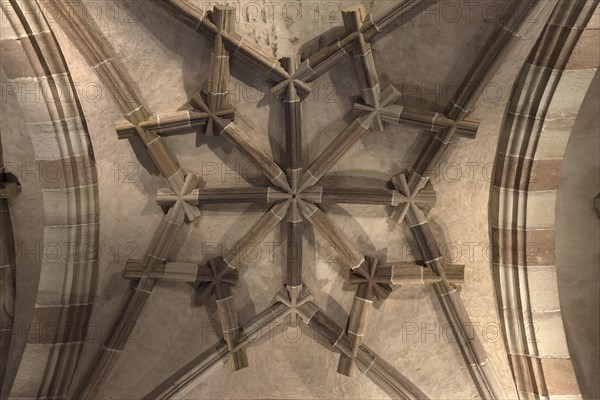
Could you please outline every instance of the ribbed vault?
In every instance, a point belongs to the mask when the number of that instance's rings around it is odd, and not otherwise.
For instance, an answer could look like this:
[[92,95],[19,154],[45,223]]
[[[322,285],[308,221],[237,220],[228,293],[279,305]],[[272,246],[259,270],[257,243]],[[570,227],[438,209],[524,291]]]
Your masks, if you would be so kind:
[[[586,21],[598,2],[523,2],[506,6],[508,16],[499,23],[464,72],[448,102],[431,106],[407,101],[387,67],[382,75],[377,67],[386,64],[386,54],[375,53],[375,42],[396,34],[398,28],[406,29],[438,2],[396,1],[371,16],[362,5],[341,9],[343,26],[335,32],[336,40],[325,41],[302,57],[291,55],[278,60],[238,32],[235,22],[236,8],[223,5],[205,9],[188,0],[164,0],[151,3],[153,15],[183,22],[176,27],[205,37],[210,52],[200,74],[201,88],[186,93],[186,102],[177,109],[149,111],[153,101],[131,83],[136,81],[109,37],[78,8],[60,0],[29,4],[54,23],[25,32],[29,38],[59,27],[58,42],[53,33],[49,35],[60,56],[43,63],[53,69],[57,58],[67,67],[57,42],[73,44],[66,58],[87,67],[86,73],[110,89],[119,115],[111,135],[132,146],[142,167],[162,178],[143,187],[151,200],[142,211],[162,207],[165,213],[156,220],[141,255],[115,260],[128,284],[103,281],[124,289],[126,295],[95,297],[95,256],[89,272],[78,274],[82,267],[63,272],[73,282],[56,291],[66,312],[54,318],[64,325],[75,320],[77,329],[52,336],[52,349],[47,358],[27,354],[39,345],[28,343],[12,397],[40,397],[97,398],[104,395],[120,368],[127,368],[127,359],[141,350],[150,361],[153,344],[141,329],[153,307],[170,307],[175,314],[187,304],[157,305],[156,294],[165,288],[179,301],[191,293],[218,328],[217,338],[202,341],[202,349],[189,348],[188,363],[166,373],[167,379],[135,394],[149,398],[180,398],[201,389],[207,375],[228,364],[232,378],[266,360],[257,354],[269,338],[299,323],[306,336],[316,340],[314,352],[336,352],[335,370],[350,384],[350,377],[365,376],[381,395],[410,399],[428,398],[435,385],[427,386],[428,364],[418,367],[418,373],[403,366],[377,343],[369,347],[374,330],[384,327],[376,315],[397,300],[398,291],[431,291],[437,317],[455,340],[443,344],[458,355],[456,368],[469,377],[473,395],[492,400],[515,396],[514,381],[506,379],[507,359],[497,351],[503,347],[485,342],[470,315],[476,308],[461,293],[462,286],[477,285],[461,263],[450,262],[441,244],[446,233],[433,222],[447,209],[431,176],[437,165],[452,158],[452,150],[478,138],[479,129],[494,130],[477,117],[477,108],[494,80],[517,74],[547,17],[553,15],[542,34],[547,40],[558,16],[576,14]],[[327,178],[355,146],[397,129],[411,129],[423,138],[412,147],[412,167],[395,166],[392,174],[376,186],[364,184],[360,173],[337,180]],[[227,141],[251,164],[259,177],[253,186],[223,184],[212,186],[203,181],[202,173],[182,162],[170,144],[195,132],[218,153]],[[349,102],[353,114],[335,126],[331,141],[314,151],[305,131],[313,107],[306,104],[321,77],[352,71],[360,97]],[[415,259],[395,262],[385,254],[391,250],[360,244],[335,213],[339,205],[360,205],[364,211],[384,206],[390,232],[403,229],[415,244]],[[261,305],[252,318],[241,318],[240,286],[244,279],[254,279],[244,267],[248,252],[278,232],[285,238],[283,263],[280,288],[269,292],[261,287]],[[196,228],[210,230],[203,220],[212,208],[223,213],[247,204],[264,213],[244,228],[233,226],[236,242],[220,255],[193,257],[181,248]],[[282,113],[284,124],[252,127],[231,97],[233,76],[242,65],[249,67],[247,74],[269,83],[269,93],[281,103],[269,111]],[[305,237],[312,247],[331,248],[349,300],[348,318],[342,322],[318,288],[308,285]],[[75,219],[63,222],[79,238],[97,240],[97,184],[80,185],[85,173],[82,169],[64,181],[80,182],[58,190],[74,189],[77,203],[63,214]],[[78,148],[62,155],[60,160],[84,156],[93,161],[88,126],[76,101],[73,119],[80,120]],[[94,297],[99,305],[102,343],[83,341]],[[509,334],[504,332],[517,391],[547,396],[549,391],[527,392],[522,386],[535,383],[537,377],[522,375],[516,367]],[[395,336],[381,338],[392,348],[406,327],[403,315],[396,315],[390,324],[403,324]],[[268,153],[261,137],[275,138],[282,149]],[[504,288],[498,280],[500,316],[504,317]],[[72,137],[65,116],[58,119],[66,137]],[[32,39],[38,59],[47,45]],[[318,375],[323,366],[317,364],[309,368]],[[292,343],[281,343],[296,352],[301,350]],[[562,384],[562,376],[546,378]],[[544,47],[541,38],[532,53]],[[517,64],[507,70],[506,60]],[[48,294],[40,289],[38,300]],[[493,303],[492,289],[486,301]],[[40,287],[45,281],[43,268]],[[296,396],[292,387],[287,395]]]

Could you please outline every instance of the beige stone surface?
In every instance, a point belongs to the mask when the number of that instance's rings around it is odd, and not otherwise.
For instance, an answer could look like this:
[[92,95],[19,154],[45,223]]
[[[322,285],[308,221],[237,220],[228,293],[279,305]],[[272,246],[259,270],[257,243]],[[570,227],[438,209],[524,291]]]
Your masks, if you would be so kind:
[[[488,213],[489,188],[501,120],[514,80],[540,26],[532,23],[532,33],[518,46],[487,88],[474,116],[482,120],[477,140],[457,139],[431,176],[439,201],[429,217],[447,262],[466,265],[461,296],[508,393],[516,395],[499,326],[491,273]],[[91,322],[97,334],[87,340],[83,358],[84,366],[98,349],[128,286],[120,275],[128,258],[142,258],[162,214],[153,197],[164,184],[139,141],[118,140],[113,123],[122,117],[110,96],[111,88],[104,87],[63,33],[53,24],[79,90],[98,166],[100,216],[99,290]],[[448,103],[487,40],[503,20],[486,16],[494,7],[507,10],[511,2],[478,1],[471,18],[466,1],[442,1],[439,6],[372,43],[382,85],[392,83],[403,93],[402,102],[440,110]],[[132,3],[97,2],[97,23],[142,94],[150,113],[162,113],[175,111],[205,83],[209,67],[209,41],[196,34],[148,0]],[[433,398],[462,399],[478,396],[432,288],[400,287],[371,313],[364,342]],[[219,330],[215,303],[197,304],[191,286],[179,283],[158,283],[129,342],[99,396],[103,398],[139,398],[168,376],[218,340]],[[379,399],[387,396],[363,376],[352,380],[335,373],[338,357],[304,335],[296,342],[293,328],[247,350],[251,367],[231,375],[226,367],[219,369],[185,398],[352,398]],[[330,36],[341,27],[340,9],[346,2],[257,2],[242,2],[238,32],[277,57],[314,50],[322,33]],[[370,133],[336,164],[331,182],[365,186],[381,184],[414,162],[429,133],[401,126],[388,128],[382,133]],[[315,158],[351,120],[351,108],[359,93],[349,59],[314,83],[314,90],[302,106],[306,166]],[[225,255],[268,207],[244,204],[203,206],[201,218],[183,228],[179,243],[169,260],[201,263],[216,255]],[[222,137],[209,138],[193,133],[165,138],[183,167],[200,175],[207,187],[266,184],[254,166]],[[284,160],[283,108],[259,73],[235,58],[232,64],[232,92],[241,126],[254,128],[253,139],[277,161]],[[407,228],[394,225],[385,207],[328,206],[323,209],[363,253],[385,256],[388,261],[412,261],[419,258]],[[239,283],[234,292],[242,324],[267,307],[281,285],[285,266],[285,227],[281,227],[242,256]],[[304,279],[316,302],[344,327],[354,293],[347,281],[347,272],[335,263],[334,250],[306,225],[304,248]],[[368,12],[380,13],[396,1],[363,1]],[[34,144],[51,159],[57,149],[44,147],[42,138]],[[544,204],[540,212],[554,211],[554,204]],[[297,6],[303,10],[302,19],[292,14]],[[454,6],[460,7],[461,17],[454,17]],[[262,11],[254,21],[254,6]]]
[[555,311],[560,309],[558,294],[558,286],[555,266],[542,266],[538,267],[528,266],[527,271],[527,280],[530,288],[531,298],[530,297],[532,311]]
[[596,67],[588,68],[589,69],[571,70],[564,71],[559,84],[556,89],[557,93],[561,93],[561,96],[554,99],[548,111],[548,118],[561,118],[578,115],[580,107],[586,94],[589,83],[596,74]]
[[[4,163],[7,171],[13,173],[19,180],[22,188],[20,195],[9,203],[17,253],[16,258],[17,278],[15,320],[15,326],[20,327],[17,331],[17,335],[13,335],[13,352],[8,362],[9,367],[16,375],[16,369],[27,339],[27,325],[31,319],[36,290],[42,261],[43,243],[43,226],[42,222],[44,218],[42,196],[39,173],[36,171],[35,154],[29,132],[21,111],[19,96],[7,96],[5,101],[0,102],[1,111],[0,128],[3,133],[2,138]],[[4,70],[0,67],[0,75],[2,82],[9,82]],[[14,375],[7,375],[7,381],[14,379]],[[10,131],[10,135],[3,134]]]
[[536,151],[536,159],[552,158],[557,159],[562,158],[569,138],[568,131],[569,133],[575,123],[575,118],[562,117],[564,118],[560,118],[550,119],[545,121],[542,134],[538,143],[538,147]]

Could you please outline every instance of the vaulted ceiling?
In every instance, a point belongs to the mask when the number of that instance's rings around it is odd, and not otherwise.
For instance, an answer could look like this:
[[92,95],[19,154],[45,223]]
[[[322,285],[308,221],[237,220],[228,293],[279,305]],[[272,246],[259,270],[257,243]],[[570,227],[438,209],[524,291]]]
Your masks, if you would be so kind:
[[[579,192],[584,180],[570,175],[597,164],[593,154],[578,162],[563,156],[585,151],[576,145],[565,153],[571,132],[598,131],[594,116],[599,59],[598,0],[484,1],[229,2],[229,6],[190,0],[87,2],[2,0],[2,173],[0,213],[2,230],[2,398],[319,398],[491,399],[568,398],[597,395],[597,329],[586,335],[577,325],[594,315],[578,313],[576,304],[594,305],[598,292],[593,265],[581,270],[596,286],[574,280],[563,267],[580,260],[566,249],[579,247],[556,230],[562,220],[564,233],[587,214],[561,214],[573,201],[560,187]],[[592,241],[581,248],[593,255],[580,261],[590,265],[599,257]],[[588,239],[598,232],[597,220],[587,220]],[[574,286],[590,297],[575,296]]]

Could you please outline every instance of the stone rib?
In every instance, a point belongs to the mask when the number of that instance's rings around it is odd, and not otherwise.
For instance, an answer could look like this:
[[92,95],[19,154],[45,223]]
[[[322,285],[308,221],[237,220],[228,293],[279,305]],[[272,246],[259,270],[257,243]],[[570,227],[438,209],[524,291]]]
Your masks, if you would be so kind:
[[[222,40],[226,50],[233,56],[242,58],[265,73],[268,78],[276,82],[290,78],[288,74],[275,59],[264,52],[264,51],[248,41],[244,41],[242,36],[235,33],[225,32],[221,32]],[[191,2],[187,0],[159,0],[159,4],[166,6],[174,15],[188,26],[212,39],[217,35],[218,31],[217,27],[207,18],[203,10],[196,6]]]
[[494,366],[489,363],[485,350],[481,344],[459,295],[457,287],[452,283],[450,283],[446,274],[446,267],[428,222],[416,207],[411,207],[408,212],[406,220],[428,267],[440,277],[440,281],[433,284],[438,298],[454,334],[463,358],[477,388],[479,395],[484,399],[505,399],[507,395],[500,381]]
[[364,261],[364,257],[349,241],[342,232],[326,215],[326,214],[313,204],[300,200],[298,203],[303,215],[318,232],[327,240],[328,244],[335,246],[336,253],[336,257],[344,267],[352,269],[358,268]]
[[[240,203],[263,203],[276,202],[268,195],[273,189],[265,187],[253,187],[223,188],[216,187],[214,188],[205,188],[195,189],[191,191],[186,195],[180,198],[191,205],[197,206],[205,204]],[[178,199],[172,192],[164,190],[159,190],[157,194],[157,202],[161,207],[165,207],[174,205]]]
[[269,181],[275,185],[285,190],[290,190],[289,186],[286,179],[283,171],[272,159],[272,158],[256,145],[248,134],[244,131],[235,123],[230,123],[223,128],[221,134],[226,137],[257,166]]
[[196,108],[210,114],[214,125],[213,129],[218,129],[220,134],[227,138],[231,142],[247,157],[249,158],[268,180],[276,186],[288,192],[290,188],[284,172],[274,160],[263,150],[255,143],[250,134],[242,129],[239,125],[234,122],[225,120],[213,114],[200,96],[196,95],[189,102]]
[[[514,11],[514,15],[505,26],[500,27],[495,35],[489,40],[479,58],[473,65],[460,86],[454,100],[448,107],[445,113],[447,118],[457,123],[464,120],[474,106],[482,91],[505,60],[505,56],[522,38],[518,31],[531,14],[537,10],[538,1],[528,1],[520,4]],[[426,177],[426,172],[432,169],[444,154],[452,138],[458,130],[458,126],[455,124],[448,129],[432,135],[417,159],[409,177],[409,185],[411,189],[417,185],[418,181]]]
[[[223,34],[230,34],[234,33],[235,27],[235,7],[220,5],[216,5],[211,15],[212,19],[217,30],[213,40],[213,49],[211,54],[210,73],[210,77],[207,83],[204,91],[208,108],[214,113],[218,113],[233,108],[229,101],[229,88],[230,78],[229,53],[225,48],[223,41]],[[214,135],[218,133],[214,128],[212,119],[209,119],[206,128],[206,135]]]
[[128,121],[137,127],[137,133],[143,141],[154,163],[165,178],[172,176],[180,168],[176,159],[164,141],[156,133],[139,127],[140,123],[149,119],[149,114],[144,107],[140,97],[129,83],[133,81],[117,59],[113,51],[105,41],[103,37],[90,22],[89,18],[82,16],[78,8],[69,7],[65,0],[48,0],[53,6],[58,15],[54,16],[63,30],[65,31],[91,67],[96,70],[103,83],[108,87],[116,88],[113,94],[113,98]]
[[356,32],[357,36],[355,40],[351,53],[353,58],[355,75],[359,85],[364,103],[372,107],[376,106],[379,102],[381,91],[377,72],[370,44],[366,40],[362,32],[363,24],[366,20],[366,13],[363,4],[347,7],[342,10],[342,19],[348,35]]
[[[399,112],[392,115],[394,124],[400,124],[430,131],[436,135],[451,128],[456,124],[457,128],[455,134],[457,136],[464,137],[470,139],[474,139],[478,131],[480,122],[474,119],[467,119],[456,122],[456,123],[443,115],[433,111],[411,107],[403,106],[399,108]],[[371,110],[358,103],[354,105],[354,114],[358,117],[367,115]]]
[[290,208],[290,212],[287,224],[287,255],[286,264],[287,268],[286,277],[286,285],[292,287],[297,287],[302,285],[302,262],[303,230],[303,221],[297,209],[296,214],[292,212],[293,208],[298,208],[297,203],[294,202]]
[[[287,82],[287,87],[284,91],[283,98],[284,107],[285,129],[287,157],[287,169],[290,170],[302,169],[303,152],[302,133],[302,97],[300,96],[296,87],[297,83],[293,80]],[[286,57],[281,60],[282,65],[291,76],[297,68],[299,61],[299,57]]]
[[[199,384],[208,375],[226,361],[230,351],[224,344],[219,344],[208,349],[168,378],[142,398],[146,400],[156,399],[165,400],[176,398],[183,396]],[[251,343],[256,341],[259,336],[264,334],[264,328],[267,327],[269,331],[281,323],[282,323],[288,312],[288,308],[284,305],[280,303],[275,303],[253,318],[245,325],[244,332],[234,349],[236,351],[247,346]]]
[[342,187],[330,187],[324,186],[322,192],[321,202],[325,204],[330,203],[377,205],[390,206],[397,205],[398,203],[403,201],[403,197],[398,191],[381,188]]
[[[404,376],[370,350],[368,347],[362,344],[357,352],[356,360],[358,369],[361,372],[393,399],[416,400],[424,400],[428,398],[420,389]],[[305,323],[319,333],[318,340],[332,346],[346,356],[350,356],[351,352],[348,341],[343,337],[344,329],[340,327],[325,313],[312,303],[309,303],[303,306],[313,316]]]
[[[280,96],[283,97],[284,108],[285,130],[287,157],[287,176],[292,194],[297,195],[298,183],[302,173],[303,159],[302,124],[302,83],[291,79],[281,83],[282,88],[274,87],[273,92],[277,93],[281,90]],[[302,258],[303,224],[298,207],[297,201],[293,199],[288,213],[287,224],[286,274],[285,282],[288,287],[302,287]],[[294,74],[299,62],[299,57],[281,58],[281,63],[290,76]]]
[[[160,135],[169,135],[190,132],[200,127],[206,126],[210,117],[209,113],[190,110],[185,110],[153,116],[139,124],[140,128],[157,133]],[[128,138],[138,133],[136,126],[126,119],[116,121],[116,129],[119,139]],[[214,114],[224,119],[234,119],[234,113],[233,108],[215,112]]]
[[[293,77],[306,82],[310,82],[315,80],[330,70],[339,63],[345,59],[347,55],[351,52],[355,42],[359,37],[358,32],[353,32],[341,38],[335,42],[321,48],[313,54],[308,57],[300,66]],[[367,41],[376,36],[383,28],[404,17],[412,10],[417,7],[421,7],[421,11],[436,3],[438,0],[429,1],[417,0],[403,0],[380,17],[374,19],[370,19],[361,25],[361,31]],[[402,23],[408,22],[411,19],[407,18]]]
[[[111,369],[126,344],[152,290],[154,286],[154,279],[142,278],[130,289],[114,321],[109,329],[109,333],[102,346],[99,350],[94,360],[88,369],[74,394],[76,398],[89,399],[94,397],[98,389],[107,379]],[[145,273],[153,273],[160,270],[174,244],[176,236],[182,226],[184,217],[183,209],[171,208],[167,214],[163,217],[159,226],[155,232],[145,259],[146,267]]]
[[269,233],[282,221],[286,214],[292,200],[287,200],[284,202],[276,204],[259,219],[238,241],[233,247],[233,251],[224,258],[226,263],[232,268],[236,268],[240,262],[240,258],[249,247],[261,242],[266,236]]
[[359,119],[356,119],[337,136],[308,168],[304,174],[300,187],[302,189],[313,186],[333,168],[335,164],[350,148],[353,145],[365,135],[369,130],[362,125]]

